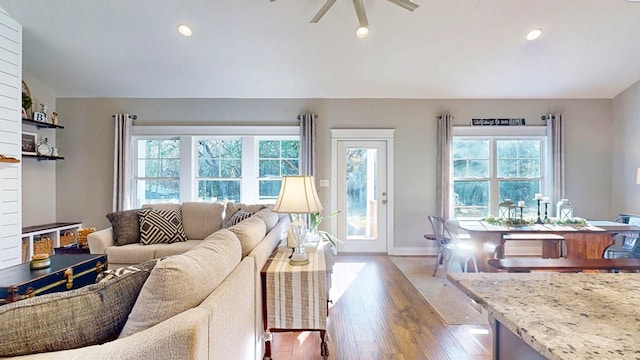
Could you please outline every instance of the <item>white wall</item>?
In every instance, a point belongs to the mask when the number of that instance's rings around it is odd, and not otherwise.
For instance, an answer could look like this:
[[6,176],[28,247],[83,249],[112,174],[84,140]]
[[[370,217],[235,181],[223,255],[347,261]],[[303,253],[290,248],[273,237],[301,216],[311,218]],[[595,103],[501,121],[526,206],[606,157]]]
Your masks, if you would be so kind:
[[[57,141],[67,159],[58,162],[56,172],[57,219],[61,221],[74,220],[99,228],[109,226],[105,216],[111,209],[113,166],[113,114],[119,112],[138,114],[137,124],[232,125],[297,125],[296,117],[299,113],[312,112],[319,115],[318,138],[318,179],[330,179],[330,128],[395,128],[395,202],[394,206],[395,218],[395,247],[410,253],[425,252],[427,246],[422,235],[430,230],[426,216],[435,213],[435,197],[436,115],[445,112],[453,114],[457,125],[468,125],[472,117],[524,117],[529,124],[542,124],[541,115],[551,112],[563,113],[566,122],[567,162],[567,196],[574,202],[576,215],[588,218],[609,219],[616,213],[611,207],[611,189],[618,185],[619,179],[611,175],[612,144],[611,115],[611,100],[412,100],[374,99],[288,99],[266,100],[244,99],[118,99],[58,98],[56,106],[62,123],[66,128],[57,134]],[[320,196],[327,209],[333,210],[329,204],[330,194],[321,191]],[[25,208],[36,204],[25,202]]]
[[[56,171],[57,161],[38,161],[34,158],[24,158],[22,166],[22,199],[23,205],[22,217],[23,227],[56,222]],[[55,112],[55,97],[49,87],[27,73],[23,73],[23,79],[29,88],[33,101],[33,109],[39,111],[39,103],[48,104],[47,113]],[[57,143],[57,132],[66,130],[38,129],[30,125],[22,125],[23,131],[37,133],[39,137],[46,137],[54,147]],[[69,219],[70,222],[76,219]],[[68,221],[63,219],[59,220]]]
[[640,80],[613,99],[612,110],[612,139],[613,147],[612,166],[612,176],[614,180],[612,184],[612,208],[617,212],[622,212],[640,214],[640,185],[636,184],[636,172],[640,165]]

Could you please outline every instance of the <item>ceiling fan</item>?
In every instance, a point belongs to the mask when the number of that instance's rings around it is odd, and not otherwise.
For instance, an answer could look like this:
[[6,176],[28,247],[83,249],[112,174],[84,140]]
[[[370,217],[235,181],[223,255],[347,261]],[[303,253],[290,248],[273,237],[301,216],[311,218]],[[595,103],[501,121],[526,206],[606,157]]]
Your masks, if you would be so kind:
[[[360,25],[356,31],[356,35],[361,38],[368,36],[368,22],[365,9],[363,4],[363,0],[353,0],[355,10]],[[310,21],[312,23],[318,23],[320,20],[334,4],[337,0],[326,0],[325,4],[320,9]],[[410,11],[414,11],[419,5],[410,0],[387,0],[390,2]],[[273,3],[275,0],[271,0]]]

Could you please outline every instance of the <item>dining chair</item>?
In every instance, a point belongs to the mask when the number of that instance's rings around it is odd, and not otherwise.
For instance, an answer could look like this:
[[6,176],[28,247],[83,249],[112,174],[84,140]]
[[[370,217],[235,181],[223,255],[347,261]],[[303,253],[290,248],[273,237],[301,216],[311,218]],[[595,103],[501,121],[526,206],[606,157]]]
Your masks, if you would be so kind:
[[458,236],[458,232],[451,232],[447,226],[447,222],[444,218],[435,216],[429,216],[429,220],[433,228],[438,246],[438,254],[433,274],[432,276],[436,276],[441,259],[445,272],[443,285],[447,286],[447,275],[454,259],[458,259],[462,261],[462,266],[464,272],[468,271],[467,267],[468,261],[472,261],[474,266],[475,272],[479,272],[475,256],[475,249],[470,242],[461,240]]
[[[640,241],[638,241],[640,234],[638,233],[622,233],[615,236],[620,238],[620,243],[616,242],[616,243],[606,248],[604,252],[604,258],[612,259],[619,258],[627,258],[640,257]],[[640,225],[640,216],[626,215],[622,214],[613,221],[633,225]]]

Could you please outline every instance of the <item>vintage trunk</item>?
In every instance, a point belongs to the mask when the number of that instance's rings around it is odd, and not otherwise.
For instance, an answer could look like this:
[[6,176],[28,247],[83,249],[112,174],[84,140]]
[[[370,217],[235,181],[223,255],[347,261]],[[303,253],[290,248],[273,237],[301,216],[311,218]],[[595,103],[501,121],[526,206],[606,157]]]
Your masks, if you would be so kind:
[[51,267],[31,271],[29,262],[0,270],[0,305],[44,294],[71,290],[95,283],[97,275],[107,268],[106,256],[95,254],[67,254],[63,255],[54,255],[50,257]]

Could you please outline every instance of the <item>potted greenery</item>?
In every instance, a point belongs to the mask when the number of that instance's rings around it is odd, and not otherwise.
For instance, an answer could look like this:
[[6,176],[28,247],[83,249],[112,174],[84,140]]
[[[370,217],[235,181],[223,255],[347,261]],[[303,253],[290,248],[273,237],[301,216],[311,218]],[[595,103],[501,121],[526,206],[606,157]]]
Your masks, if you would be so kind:
[[337,215],[341,210],[336,210],[325,216],[320,213],[314,213],[310,214],[310,233],[318,236],[319,238],[329,242],[331,245],[332,251],[337,255],[337,248],[338,244],[343,242],[329,232],[319,229],[319,225],[326,219],[330,218]]

